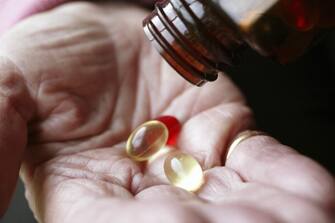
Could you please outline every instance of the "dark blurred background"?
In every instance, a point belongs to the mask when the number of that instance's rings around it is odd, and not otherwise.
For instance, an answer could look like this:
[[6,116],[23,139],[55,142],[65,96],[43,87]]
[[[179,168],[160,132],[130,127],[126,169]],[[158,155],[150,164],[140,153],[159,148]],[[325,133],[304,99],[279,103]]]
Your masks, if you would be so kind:
[[[277,64],[269,60],[264,59],[251,51],[247,52],[239,68],[231,73],[232,78],[242,90],[248,99],[250,105],[254,111],[257,122],[260,129],[269,133],[278,139],[283,143],[293,147],[302,153],[316,160],[324,166],[335,175],[335,156],[330,155],[334,151],[335,125],[335,86],[335,32],[333,32],[305,55],[294,63],[285,66]],[[31,213],[27,206],[24,196],[24,190],[20,182],[11,206],[1,223],[35,223]]]

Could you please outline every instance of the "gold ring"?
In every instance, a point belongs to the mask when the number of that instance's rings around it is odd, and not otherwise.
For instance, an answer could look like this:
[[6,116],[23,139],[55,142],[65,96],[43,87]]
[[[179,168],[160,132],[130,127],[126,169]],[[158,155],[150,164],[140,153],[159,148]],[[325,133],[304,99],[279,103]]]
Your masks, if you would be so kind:
[[227,150],[226,161],[230,157],[235,148],[242,142],[247,139],[256,136],[263,135],[267,135],[266,133],[259,131],[251,130],[247,130],[238,134],[235,138],[231,143]]

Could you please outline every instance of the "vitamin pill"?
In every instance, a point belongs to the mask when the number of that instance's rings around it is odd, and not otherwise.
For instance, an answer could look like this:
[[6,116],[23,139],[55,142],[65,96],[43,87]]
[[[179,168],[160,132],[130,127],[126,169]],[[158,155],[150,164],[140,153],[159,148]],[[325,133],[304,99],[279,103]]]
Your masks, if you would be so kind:
[[202,169],[200,165],[196,159],[191,156],[187,154],[181,153],[171,153],[165,160],[164,167],[164,171],[167,178],[172,185],[182,188],[188,191],[194,192],[198,190],[202,185],[204,181],[204,177]]
[[168,138],[168,130],[166,126],[162,122],[155,120],[149,121],[137,127],[129,137],[127,141],[126,148],[127,153],[133,160],[138,161],[146,161],[150,159],[154,155],[163,147],[165,146]]
[[178,119],[172,116],[162,116],[158,118],[157,119],[157,120],[165,124],[168,130],[169,134],[167,142],[167,145],[173,146],[177,143],[177,139],[181,130],[181,125]]

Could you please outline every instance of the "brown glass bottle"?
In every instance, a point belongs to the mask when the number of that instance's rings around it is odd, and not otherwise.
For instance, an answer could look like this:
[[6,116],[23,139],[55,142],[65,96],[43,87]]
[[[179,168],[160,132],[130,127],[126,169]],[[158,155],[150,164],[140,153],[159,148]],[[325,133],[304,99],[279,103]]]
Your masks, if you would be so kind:
[[300,56],[322,30],[334,27],[335,23],[335,0],[164,0],[157,3],[154,11],[144,22],[144,29],[146,34],[169,64],[173,67],[187,80],[194,84],[199,86],[207,82],[216,80],[219,72],[226,72],[235,64],[245,46],[255,49],[258,53],[283,63],[289,62]]

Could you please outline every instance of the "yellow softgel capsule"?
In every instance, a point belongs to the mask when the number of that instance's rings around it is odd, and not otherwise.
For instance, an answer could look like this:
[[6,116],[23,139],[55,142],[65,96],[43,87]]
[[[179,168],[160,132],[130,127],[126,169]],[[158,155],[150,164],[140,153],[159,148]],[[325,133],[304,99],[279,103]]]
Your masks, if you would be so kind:
[[165,146],[168,139],[168,130],[166,126],[160,121],[152,120],[154,121],[149,121],[141,125],[135,129],[129,137],[127,141],[126,148],[127,153],[133,160],[138,161],[147,161],[158,152],[161,148]]
[[181,153],[171,153],[165,160],[164,167],[164,171],[167,178],[172,185],[182,188],[188,191],[195,192],[201,187],[204,182],[204,176],[203,171],[200,165],[196,159],[191,156],[187,154]]

